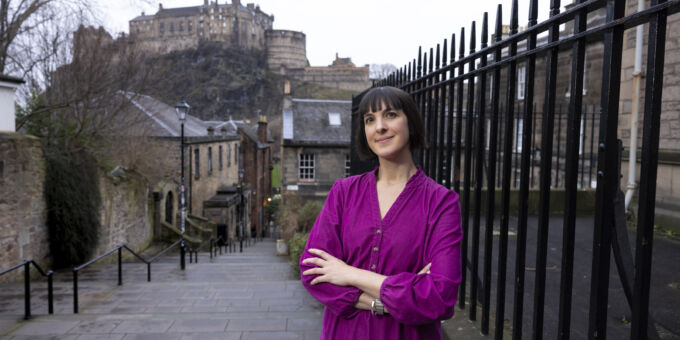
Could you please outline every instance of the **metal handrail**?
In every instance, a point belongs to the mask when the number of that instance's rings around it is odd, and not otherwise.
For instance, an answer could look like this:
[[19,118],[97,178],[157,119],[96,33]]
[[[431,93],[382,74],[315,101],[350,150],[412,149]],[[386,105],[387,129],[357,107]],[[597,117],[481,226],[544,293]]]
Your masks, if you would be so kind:
[[25,312],[24,319],[28,320],[31,316],[31,307],[30,284],[30,265],[32,264],[42,276],[47,277],[48,285],[48,313],[52,315],[54,311],[53,304],[53,271],[51,270],[44,271],[36,262],[31,259],[27,259],[20,263],[0,272],[0,276],[13,271],[24,266],[24,285],[25,293],[24,291]]
[[[147,265],[147,282],[151,282],[151,264],[156,261],[159,257],[163,255],[173,248],[182,243],[183,239],[180,239],[157,254],[148,260],[141,256],[124,244],[112,249],[97,257],[79,266],[73,268],[73,272],[74,314],[78,314],[78,272],[83,269],[109,255],[115,252],[118,252],[118,285],[122,286],[122,250],[125,249],[142,262]],[[185,255],[183,250],[180,255],[182,259]]]

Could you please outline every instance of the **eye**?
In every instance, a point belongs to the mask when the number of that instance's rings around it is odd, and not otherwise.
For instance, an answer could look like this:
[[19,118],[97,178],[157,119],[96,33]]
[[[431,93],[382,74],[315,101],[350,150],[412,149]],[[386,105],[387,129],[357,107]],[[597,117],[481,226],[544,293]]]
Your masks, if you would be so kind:
[[386,116],[390,118],[394,118],[397,117],[397,113],[393,111],[390,111],[386,113]]
[[364,119],[364,123],[367,124],[371,123],[373,120],[373,118],[371,117],[365,117]]

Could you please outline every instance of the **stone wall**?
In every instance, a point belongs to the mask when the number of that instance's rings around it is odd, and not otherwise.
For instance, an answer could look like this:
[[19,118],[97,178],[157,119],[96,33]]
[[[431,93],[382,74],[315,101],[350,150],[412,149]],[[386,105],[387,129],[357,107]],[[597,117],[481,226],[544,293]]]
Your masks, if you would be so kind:
[[[187,170],[185,173],[185,182],[188,186],[187,190],[190,192],[191,197],[187,209],[188,213],[194,215],[201,216],[203,212],[203,202],[217,194],[217,190],[222,186],[230,186],[238,184],[238,162],[234,161],[238,158],[239,142],[235,137],[229,137],[232,139],[227,140],[207,141],[203,142],[195,141],[191,141],[187,142],[187,151],[189,151],[189,157],[185,159]],[[197,151],[199,164],[197,169],[196,162]],[[212,165],[210,166],[210,157]],[[219,164],[222,159],[222,165]],[[222,157],[219,156],[221,151]]]
[[[0,197],[0,269],[5,269],[26,259],[32,259],[45,269],[51,269],[51,261],[49,250],[48,230],[46,224],[46,206],[44,198],[44,184],[46,172],[46,165],[39,138],[13,133],[2,133],[0,135],[0,186],[2,190]],[[152,224],[153,220],[148,181],[140,175],[133,173],[125,173],[117,176],[101,173],[100,178],[100,188],[102,203],[100,214],[101,229],[99,241],[95,249],[95,256],[123,243],[135,250],[140,250],[146,247],[153,237]],[[21,269],[15,274],[0,277],[2,281],[23,279]]]
[[266,32],[267,60],[268,66],[271,71],[278,72],[281,68],[292,69],[303,68],[310,65],[306,57],[306,37],[304,33],[300,32],[285,30],[271,30]]
[[[43,156],[40,140],[34,137],[13,133],[0,132],[0,186],[2,190],[0,197],[0,270],[5,269],[26,259],[33,259],[45,269],[50,267],[48,236],[46,225],[46,210],[43,192],[46,165]],[[0,282],[17,278],[22,278],[22,269],[11,274],[0,277]]]
[[98,245],[95,250],[96,255],[101,254],[119,245],[125,244],[132,249],[136,251],[142,250],[147,247],[153,236],[152,224],[153,218],[148,181],[140,175],[133,173],[126,173],[119,176],[113,176],[109,174],[101,174],[99,183],[102,200],[102,205],[100,209],[100,220],[101,226]]

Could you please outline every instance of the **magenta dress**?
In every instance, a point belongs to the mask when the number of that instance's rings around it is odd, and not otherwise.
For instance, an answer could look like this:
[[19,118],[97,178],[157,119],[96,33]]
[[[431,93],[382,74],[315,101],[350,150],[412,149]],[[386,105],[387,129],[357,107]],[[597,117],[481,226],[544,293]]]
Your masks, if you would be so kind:
[[[378,316],[354,307],[361,293],[357,287],[341,287],[329,283],[309,284],[316,275],[302,276],[302,282],[311,295],[325,305],[321,338],[330,340],[351,339],[441,339],[441,321],[453,316],[461,274],[460,245],[462,236],[458,195],[433,181],[419,167],[382,220],[377,196],[376,171],[338,180],[333,186],[311,232],[300,261],[313,256],[307,250],[311,248],[322,249],[352,266],[388,276],[381,286],[380,297],[390,315]],[[431,261],[431,274],[415,274]],[[301,273],[315,266],[300,262]]]

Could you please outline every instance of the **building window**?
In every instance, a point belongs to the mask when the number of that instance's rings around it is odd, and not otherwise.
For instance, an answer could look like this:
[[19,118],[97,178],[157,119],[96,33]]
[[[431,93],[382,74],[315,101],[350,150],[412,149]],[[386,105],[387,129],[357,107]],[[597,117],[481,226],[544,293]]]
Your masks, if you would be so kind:
[[178,27],[179,32],[183,32],[184,30],[184,22],[179,22]]
[[162,36],[164,34],[165,28],[164,22],[160,22],[159,25],[159,34]]
[[350,160],[350,156],[351,155],[347,154],[345,156],[345,172],[344,177],[349,177],[350,175],[350,164],[351,164]]
[[171,22],[170,25],[170,34],[174,34],[174,23]]
[[226,156],[227,160],[227,167],[230,167],[231,165],[231,146],[229,143],[227,146]]
[[518,68],[517,73],[517,99],[522,100],[525,98],[525,94],[526,74],[526,66],[522,65]]
[[220,145],[219,148],[219,157],[218,155],[219,161],[219,170],[221,171],[223,168],[223,155],[222,151],[223,151],[222,145]]
[[329,121],[329,125],[332,126],[339,126],[341,125],[341,121],[340,114],[338,113],[330,112],[328,113]]
[[187,25],[187,29],[189,33],[191,33],[193,28],[193,24],[190,20]]
[[315,178],[315,159],[314,154],[299,154],[299,180],[302,182],[313,182]]
[[212,157],[212,147],[208,147],[208,161],[207,165],[208,169],[207,168],[209,176],[211,174],[213,170]]
[[235,146],[234,151],[234,162],[235,166],[238,166],[239,162],[238,157],[239,152],[237,150],[239,149],[239,145],[238,142]]
[[200,152],[198,148],[194,149],[194,175],[195,179],[199,179],[200,175]]

